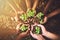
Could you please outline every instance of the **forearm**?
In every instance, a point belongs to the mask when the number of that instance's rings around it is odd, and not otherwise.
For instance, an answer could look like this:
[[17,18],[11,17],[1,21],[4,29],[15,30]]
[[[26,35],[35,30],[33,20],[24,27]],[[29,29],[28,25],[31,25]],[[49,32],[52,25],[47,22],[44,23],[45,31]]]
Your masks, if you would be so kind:
[[36,40],[45,40],[43,36],[42,35]]
[[46,6],[45,7],[43,12],[46,13],[49,7],[53,1],[51,0],[49,0]]
[[37,40],[46,40],[43,38],[39,39]]
[[50,18],[60,13],[60,9],[58,9],[50,13],[47,17]]
[[33,5],[32,10],[35,10],[38,4],[38,1],[40,0],[34,0],[34,4]]
[[31,9],[31,0],[25,0],[27,8],[27,9]]
[[54,39],[52,40],[58,39],[58,35],[54,34],[50,32],[47,32],[43,35],[46,36],[47,38]]
[[16,39],[17,40],[21,40],[23,38],[19,35]]

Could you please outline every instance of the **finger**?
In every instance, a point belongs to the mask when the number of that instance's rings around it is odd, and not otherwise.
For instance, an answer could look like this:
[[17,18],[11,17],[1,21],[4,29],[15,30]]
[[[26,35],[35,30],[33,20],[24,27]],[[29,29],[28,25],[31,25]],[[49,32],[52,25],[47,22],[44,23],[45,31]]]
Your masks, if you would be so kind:
[[26,32],[27,34],[30,33],[30,29],[29,28]]
[[37,24],[36,22],[34,25],[31,25],[31,32],[33,30],[34,26],[38,25]]
[[37,25],[40,27],[41,27],[42,31],[45,30],[46,30],[44,26],[40,24]]
[[33,37],[35,35],[30,31],[31,36]]
[[31,27],[31,31],[33,31],[33,24]]
[[42,24],[46,23],[47,21],[47,17],[45,15],[44,20]]

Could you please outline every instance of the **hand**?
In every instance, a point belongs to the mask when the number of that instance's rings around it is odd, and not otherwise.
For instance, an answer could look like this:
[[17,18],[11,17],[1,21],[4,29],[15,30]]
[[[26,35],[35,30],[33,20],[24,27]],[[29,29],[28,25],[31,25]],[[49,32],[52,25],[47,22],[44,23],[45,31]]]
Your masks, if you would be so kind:
[[19,40],[23,38],[24,37],[28,36],[29,32],[30,34],[30,29],[29,29],[25,32],[20,33],[16,39],[17,40]]
[[37,26],[41,27],[42,31],[42,35],[46,35],[48,32],[44,26],[40,24],[35,23],[34,25],[31,25],[31,32],[33,29],[33,27],[37,25]]
[[44,18],[44,21],[40,24],[43,24],[47,22],[48,18],[46,15]]
[[46,15],[44,18],[44,23],[46,23],[48,19],[48,17]]
[[31,36],[36,39],[39,40],[46,40],[41,36],[43,35],[35,34],[34,34],[30,31]]
[[19,34],[21,37],[22,38],[28,36],[28,35],[30,32],[30,30],[25,31],[27,32],[23,32]]
[[44,35],[48,33],[48,32],[44,26],[40,24],[34,24],[36,25],[40,27],[41,27],[42,33],[42,35]]
[[40,28],[41,26],[42,31],[42,35],[44,35],[44,36],[53,40],[58,40],[59,38],[59,36],[53,33],[47,31],[43,25],[37,24]]

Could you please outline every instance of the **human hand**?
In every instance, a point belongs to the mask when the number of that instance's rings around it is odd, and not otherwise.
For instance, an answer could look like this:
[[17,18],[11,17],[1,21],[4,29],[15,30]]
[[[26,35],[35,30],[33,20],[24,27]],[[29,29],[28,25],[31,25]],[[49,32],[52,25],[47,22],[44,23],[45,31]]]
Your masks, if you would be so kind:
[[25,24],[19,23],[16,28],[16,33],[17,35],[20,31],[20,26],[23,25],[28,26],[28,29],[24,32],[20,34],[24,34],[29,31],[30,31],[30,25],[29,24]]
[[16,40],[20,40],[24,37],[28,36],[28,35],[30,31],[30,30],[25,31],[27,32],[23,32],[18,35],[16,39]]
[[[30,32],[30,28],[28,27],[27,31],[21,33],[17,36],[16,40],[22,39],[24,37],[28,36]],[[19,25],[22,25],[20,24],[19,23],[17,28],[19,28]],[[18,30],[20,29],[16,30],[19,32]],[[25,24],[24,23],[24,25],[25,25]],[[27,24],[26,25],[27,27]]]
[[48,32],[44,26],[40,24],[36,24],[38,23],[34,24],[40,27],[42,31],[42,35],[46,35]]
[[38,34],[34,34],[30,31],[31,36],[36,39],[39,40],[45,40],[42,35]]
[[31,25],[31,32],[33,29],[35,25],[36,27],[36,25],[41,28],[42,32],[42,35],[46,35],[48,32],[44,26],[40,24],[35,23],[34,25]]
[[43,20],[45,20],[40,24],[43,24],[47,22],[48,18],[46,15]]

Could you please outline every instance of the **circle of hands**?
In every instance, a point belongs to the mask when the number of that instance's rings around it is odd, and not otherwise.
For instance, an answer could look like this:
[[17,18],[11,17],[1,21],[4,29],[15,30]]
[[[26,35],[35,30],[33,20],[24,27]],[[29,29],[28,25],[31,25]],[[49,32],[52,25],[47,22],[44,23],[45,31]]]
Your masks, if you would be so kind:
[[[46,40],[42,37],[48,32],[43,25],[35,23],[33,26],[32,24],[30,28],[30,25],[26,24],[28,26],[28,30],[25,32],[20,33],[16,40],[18,40],[29,35],[30,35],[35,39],[40,40],[38,39],[42,40]],[[36,25],[41,28],[42,32],[42,34],[35,34],[32,32],[34,27],[35,25],[36,27]],[[18,28],[20,26],[18,25],[22,25],[20,24],[17,25]],[[19,29],[17,28],[17,32]]]
[[[43,36],[46,36],[47,33],[50,33],[46,30],[46,28],[42,25],[41,24],[34,23],[34,25],[28,25],[29,27],[28,27],[28,30],[26,32],[20,33],[16,40],[18,40],[21,38],[28,36],[30,34],[34,38],[38,40],[40,39],[40,40],[46,40],[43,38]],[[44,17],[44,21],[43,24],[47,22],[48,18],[52,17],[53,16],[57,14],[60,12],[60,9],[58,9],[54,11],[50,14],[49,15]],[[37,25],[38,26],[42,29],[42,34],[34,34],[32,32],[33,31],[33,26]],[[51,0],[47,3],[46,7],[44,8],[44,11],[43,11],[45,13],[47,12],[47,10],[51,2]],[[32,10],[35,10],[37,6],[38,3],[38,1],[36,0],[36,2],[34,3],[34,6],[32,7]],[[27,9],[30,9],[31,7],[30,7],[30,1],[28,2],[26,1]],[[18,24],[16,29],[17,29],[17,34],[19,30],[19,26],[20,24]],[[20,13],[20,14],[25,13],[23,10],[22,12],[19,11],[18,14]],[[15,17],[16,21],[18,21],[18,18],[17,18],[18,16]],[[52,15],[52,14],[54,14]],[[29,3],[29,4],[28,3]],[[30,27],[31,26],[31,27]],[[55,38],[55,37],[54,38]]]

